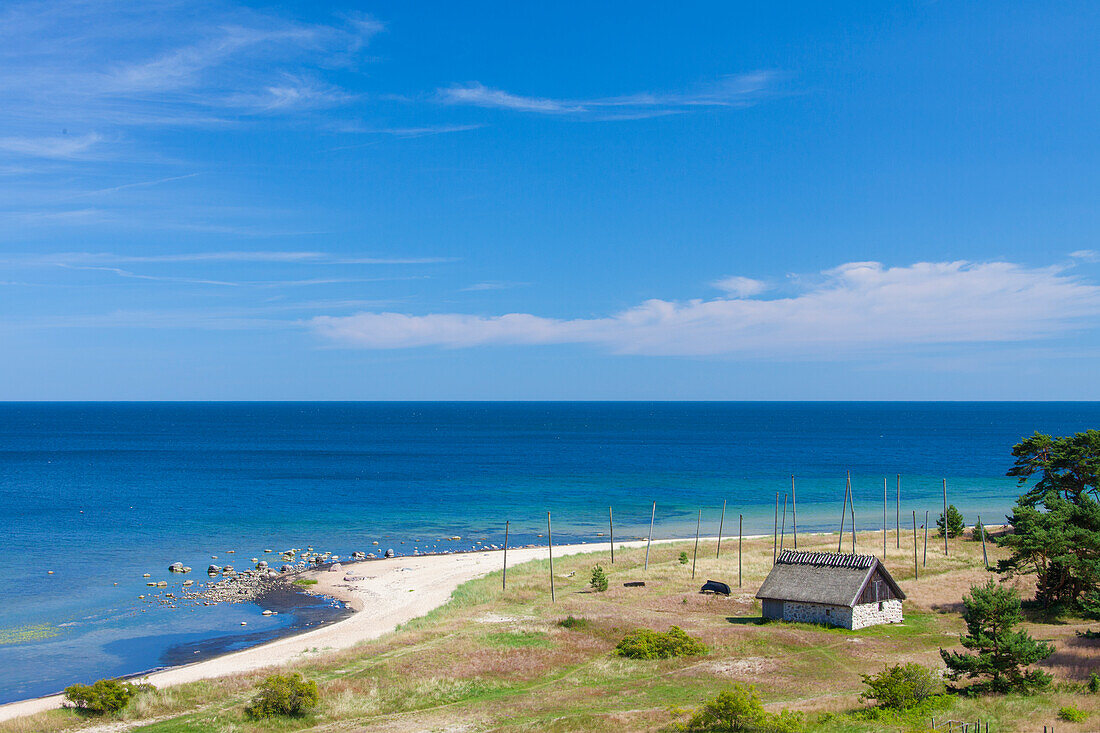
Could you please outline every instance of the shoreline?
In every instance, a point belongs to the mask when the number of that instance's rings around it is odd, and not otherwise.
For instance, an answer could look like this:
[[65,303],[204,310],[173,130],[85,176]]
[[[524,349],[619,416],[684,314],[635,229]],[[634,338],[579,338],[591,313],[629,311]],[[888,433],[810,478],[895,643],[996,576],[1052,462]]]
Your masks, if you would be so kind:
[[[197,662],[167,667],[148,673],[137,673],[127,679],[163,687],[253,671],[351,647],[363,641],[373,640],[393,631],[398,627],[447,603],[456,588],[464,583],[500,569],[503,562],[503,549],[444,554],[428,554],[342,562],[340,571],[333,572],[328,568],[301,571],[294,577],[316,579],[318,584],[299,588],[308,594],[332,598],[350,606],[353,612],[345,618],[318,628],[291,634],[244,649]],[[63,693],[0,704],[0,722],[61,707],[64,700]],[[548,558],[548,546],[509,548],[509,566]],[[554,546],[554,557],[607,550],[608,543],[592,543]],[[636,548],[645,546],[646,540],[616,542],[616,547]],[[653,545],[691,541],[695,538],[653,539]],[[766,535],[752,535],[744,538],[758,538]],[[712,542],[716,537],[700,538]]]

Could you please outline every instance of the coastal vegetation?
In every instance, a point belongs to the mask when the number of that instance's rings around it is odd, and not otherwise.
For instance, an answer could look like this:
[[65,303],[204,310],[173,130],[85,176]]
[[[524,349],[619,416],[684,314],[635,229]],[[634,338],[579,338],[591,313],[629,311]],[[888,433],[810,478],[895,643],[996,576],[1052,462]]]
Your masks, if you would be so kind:
[[963,517],[961,513],[954,505],[949,505],[946,510],[946,515],[942,512],[936,520],[938,529],[937,534],[941,537],[946,533],[949,538],[953,538],[961,536],[965,529],[965,525]]
[[1100,597],[1096,594],[1100,583],[1100,501],[1097,494],[1100,481],[1100,431],[1090,430],[1072,436],[1056,437],[1037,433],[1017,444],[1011,451],[1016,461],[1008,473],[1018,478],[1021,485],[1035,481],[1018,499],[1009,518],[1014,531],[1001,538],[1000,543],[1010,554],[998,564],[1002,574],[1036,578],[1036,600],[1046,609],[1077,611],[1085,607],[1100,611]]
[[627,634],[615,647],[615,651],[618,655],[632,659],[664,659],[674,657],[700,655],[706,652],[705,645],[691,637],[678,626],[671,626],[667,632],[659,632],[648,629],[636,629]]
[[299,672],[285,675],[276,674],[268,676],[259,684],[257,694],[245,708],[245,715],[249,718],[255,720],[279,716],[301,717],[315,708],[319,700],[318,686],[315,680],[305,680]]
[[1016,628],[1022,620],[1021,601],[1015,589],[1002,585],[989,578],[985,584],[972,587],[970,594],[963,599],[964,607],[963,616],[968,632],[960,637],[960,643],[973,653],[957,652],[941,649],[941,655],[951,678],[957,680],[964,675],[970,679],[981,678],[981,682],[970,688],[1001,692],[1015,691],[1028,692],[1047,687],[1052,679],[1051,675],[1039,669],[1027,668],[1046,659],[1055,651],[1051,644],[1033,639],[1027,631]]
[[597,564],[593,568],[590,581],[590,587],[599,592],[603,592],[607,590],[609,581],[607,575],[601,565]]
[[75,684],[67,687],[64,692],[66,699],[77,709],[99,714],[116,714],[125,708],[133,698],[142,693],[153,690],[151,685],[129,683],[113,679],[101,679],[89,685]]

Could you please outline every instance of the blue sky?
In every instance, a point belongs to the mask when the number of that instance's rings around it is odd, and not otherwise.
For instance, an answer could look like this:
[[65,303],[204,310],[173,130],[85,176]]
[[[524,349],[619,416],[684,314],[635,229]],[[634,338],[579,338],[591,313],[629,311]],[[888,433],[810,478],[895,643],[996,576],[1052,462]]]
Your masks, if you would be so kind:
[[705,3],[680,4],[348,3],[61,2],[3,3],[0,15],[0,399],[1100,399],[1100,138],[1097,134],[1100,6],[1085,2]]

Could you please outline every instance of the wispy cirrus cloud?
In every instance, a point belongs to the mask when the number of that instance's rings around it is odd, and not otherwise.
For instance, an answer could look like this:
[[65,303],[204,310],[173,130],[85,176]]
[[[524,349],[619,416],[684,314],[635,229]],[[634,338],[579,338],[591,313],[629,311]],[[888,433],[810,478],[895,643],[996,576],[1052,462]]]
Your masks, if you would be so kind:
[[564,115],[600,119],[634,119],[685,112],[694,108],[711,107],[742,107],[756,104],[773,85],[780,75],[771,71],[756,71],[750,73],[726,76],[713,83],[698,86],[691,90],[671,92],[647,92],[596,98],[558,98],[523,95],[489,87],[479,82],[454,85],[436,90],[436,99],[445,104],[470,106],[549,115]]
[[[285,115],[348,103],[357,96],[336,83],[329,72],[359,63],[361,51],[385,26],[366,15],[343,16],[326,23],[305,23],[235,5],[219,3],[91,3],[78,0],[7,3],[0,12],[0,144],[0,152],[34,157],[73,158],[126,137],[121,131],[150,126],[236,125],[246,116]],[[61,127],[77,128],[77,135],[57,135]]]
[[20,136],[0,137],[0,151],[36,158],[71,160],[86,157],[103,138],[96,132],[82,135],[67,135],[42,137],[30,136]]
[[150,254],[131,254],[107,252],[63,252],[43,254],[31,253],[11,255],[0,259],[0,263],[8,265],[37,266],[89,266],[117,264],[132,264],[213,263],[217,262],[238,263],[277,263],[331,265],[417,265],[450,262],[455,258],[437,257],[395,257],[347,256],[315,251],[244,250],[240,251],[205,251]]
[[589,344],[626,354],[677,355],[728,355],[743,358],[798,359],[841,359],[870,352],[887,352],[919,346],[1028,341],[1100,325],[1100,286],[1078,279],[1059,267],[1032,267],[1006,262],[975,263],[959,261],[888,267],[876,262],[852,262],[820,274],[818,282],[793,296],[769,299],[737,296],[680,302],[655,299],[615,314],[600,318],[555,319],[521,312],[492,316],[452,313],[418,315],[390,312],[368,312],[345,316],[320,316],[307,323],[323,339],[353,348],[386,349],[425,347],[466,348],[485,345]]

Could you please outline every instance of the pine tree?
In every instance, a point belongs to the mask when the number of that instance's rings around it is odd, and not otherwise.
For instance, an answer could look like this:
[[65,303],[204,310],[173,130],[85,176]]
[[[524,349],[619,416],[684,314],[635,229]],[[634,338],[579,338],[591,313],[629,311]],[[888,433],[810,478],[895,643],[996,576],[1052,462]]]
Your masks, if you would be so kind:
[[989,677],[976,686],[996,692],[1027,691],[1042,688],[1049,684],[1052,676],[1038,669],[1028,670],[1023,669],[1050,656],[1054,650],[1051,644],[1033,639],[1025,630],[1014,630],[1022,619],[1020,598],[1014,590],[999,584],[990,578],[985,585],[972,586],[970,594],[963,599],[965,609],[963,615],[968,632],[960,637],[960,644],[975,653],[940,651],[951,679]]
[[1009,521],[1014,530],[997,542],[1011,550],[1011,556],[999,563],[1000,572],[1008,574],[1037,574],[1037,599],[1047,606],[1054,604],[1078,605],[1086,594],[1100,587],[1100,503],[1097,496],[1100,485],[1100,431],[1090,430],[1072,436],[1055,438],[1038,433],[1022,441],[1012,449],[1016,460],[1008,475],[1018,477],[1021,486],[1037,476],[1034,486],[1019,497]]
[[944,534],[946,526],[947,537],[954,538],[960,536],[963,532],[965,527],[963,518],[960,512],[953,504],[947,507],[946,516],[946,521],[944,514],[941,513],[937,519],[938,535],[942,537]]
[[606,573],[598,563],[593,569],[590,582],[590,586],[597,591],[602,592],[607,590],[608,586],[608,579]]

